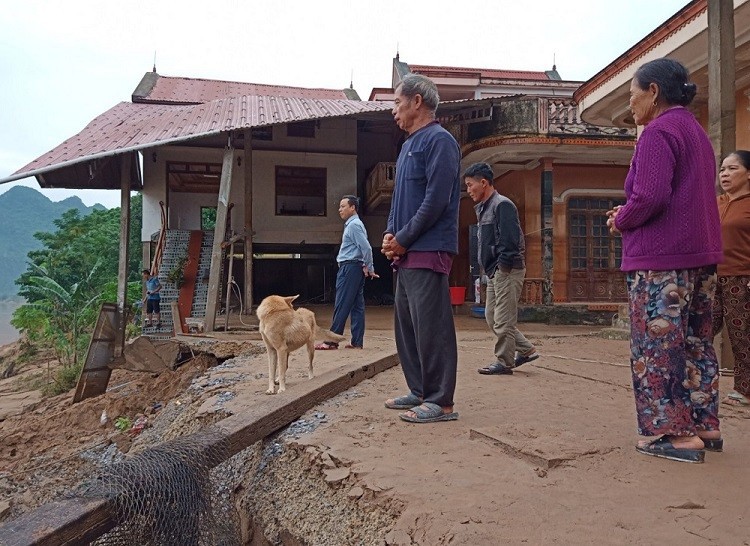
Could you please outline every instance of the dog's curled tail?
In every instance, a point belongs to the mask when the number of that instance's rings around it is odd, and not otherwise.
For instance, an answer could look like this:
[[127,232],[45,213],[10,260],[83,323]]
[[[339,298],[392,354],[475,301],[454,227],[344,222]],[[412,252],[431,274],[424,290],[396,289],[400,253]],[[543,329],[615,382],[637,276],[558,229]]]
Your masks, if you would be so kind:
[[339,342],[344,341],[347,337],[331,332],[330,330],[324,329],[316,325],[315,330],[315,339],[324,341]]

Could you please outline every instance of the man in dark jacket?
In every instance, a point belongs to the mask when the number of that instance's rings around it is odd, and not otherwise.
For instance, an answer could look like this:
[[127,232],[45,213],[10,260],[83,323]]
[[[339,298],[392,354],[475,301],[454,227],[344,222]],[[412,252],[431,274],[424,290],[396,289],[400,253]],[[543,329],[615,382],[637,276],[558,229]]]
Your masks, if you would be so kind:
[[539,356],[534,347],[517,328],[517,304],[521,296],[526,269],[524,257],[525,247],[524,235],[521,229],[517,208],[511,200],[497,192],[493,187],[494,174],[488,163],[475,163],[467,169],[463,177],[468,193],[474,202],[478,221],[478,256],[481,269],[489,278],[486,297],[485,318],[496,339],[494,350],[496,361],[478,370],[479,374],[513,374],[513,368],[534,360]]
[[460,153],[457,141],[434,119],[439,100],[436,85],[423,75],[408,74],[396,88],[393,113],[396,124],[408,134],[397,159],[395,184],[391,208],[381,250],[393,262],[397,277],[395,297],[395,335],[398,354],[409,390],[409,394],[387,400],[385,407],[410,410],[400,415],[404,421],[420,423],[454,420],[459,416],[453,411],[457,366],[457,345],[450,300],[448,278],[453,258],[458,253],[458,214],[460,195]]

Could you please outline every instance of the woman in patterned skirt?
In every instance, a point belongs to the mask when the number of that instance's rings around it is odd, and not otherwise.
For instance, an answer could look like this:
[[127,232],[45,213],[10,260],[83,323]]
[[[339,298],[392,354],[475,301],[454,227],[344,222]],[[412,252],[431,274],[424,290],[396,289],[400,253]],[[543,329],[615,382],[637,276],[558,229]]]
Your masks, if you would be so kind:
[[714,310],[714,334],[719,333],[723,322],[726,326],[734,359],[734,390],[730,392],[723,402],[738,406],[750,406],[750,151],[738,150],[725,157],[720,169],[720,184],[725,193],[718,198],[725,261],[718,267],[718,280]]
[[688,82],[688,71],[676,60],[662,58],[646,63],[637,70],[631,84],[630,108],[637,125],[645,126],[637,142],[625,184],[626,203],[608,212],[610,229],[622,233],[623,251],[622,270],[626,272],[630,304],[631,338],[631,367],[639,435],[658,437],[650,441],[643,440],[635,447],[639,453],[684,462],[703,463],[706,449],[720,451],[723,445],[718,420],[718,363],[712,343],[712,308],[716,283],[716,264],[722,261],[721,233],[715,194],[715,155],[706,133],[686,106],[692,102],[697,90],[696,84]]

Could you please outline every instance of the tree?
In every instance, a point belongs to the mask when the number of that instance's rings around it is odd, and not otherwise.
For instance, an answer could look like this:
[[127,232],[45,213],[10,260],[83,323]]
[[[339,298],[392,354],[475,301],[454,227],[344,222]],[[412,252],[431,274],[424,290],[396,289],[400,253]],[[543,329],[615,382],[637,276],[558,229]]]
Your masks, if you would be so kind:
[[[96,322],[99,305],[103,300],[114,301],[117,283],[119,251],[120,208],[96,211],[83,217],[75,210],[66,211],[55,223],[57,231],[36,233],[35,237],[43,243],[43,248],[30,252],[27,270],[16,281],[20,288],[19,292],[28,302],[16,311],[11,322],[31,340],[52,347],[65,368],[76,368],[88,345],[88,335]],[[131,250],[128,268],[128,280],[140,282],[140,240],[142,201],[139,194],[131,202],[131,227],[129,235]],[[140,294],[134,292],[129,299],[140,299]],[[73,375],[72,370],[66,370],[68,378]]]
[[76,366],[80,355],[86,347],[88,340],[82,338],[83,331],[89,325],[81,318],[86,316],[89,309],[100,299],[101,291],[92,286],[92,280],[96,275],[101,262],[97,262],[86,277],[81,282],[75,283],[66,289],[54,280],[44,268],[32,265],[38,274],[29,277],[28,292],[35,297],[35,302],[29,305],[42,311],[47,316],[47,336],[51,339],[59,361],[65,366]]

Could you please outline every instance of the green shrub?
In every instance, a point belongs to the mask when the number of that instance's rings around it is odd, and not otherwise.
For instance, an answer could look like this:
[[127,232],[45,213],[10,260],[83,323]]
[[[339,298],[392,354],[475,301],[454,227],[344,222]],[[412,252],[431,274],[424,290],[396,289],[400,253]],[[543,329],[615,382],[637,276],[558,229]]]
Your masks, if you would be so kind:
[[82,362],[72,365],[60,367],[54,377],[52,382],[47,384],[42,390],[42,394],[45,396],[53,396],[64,393],[76,386],[83,364]]

